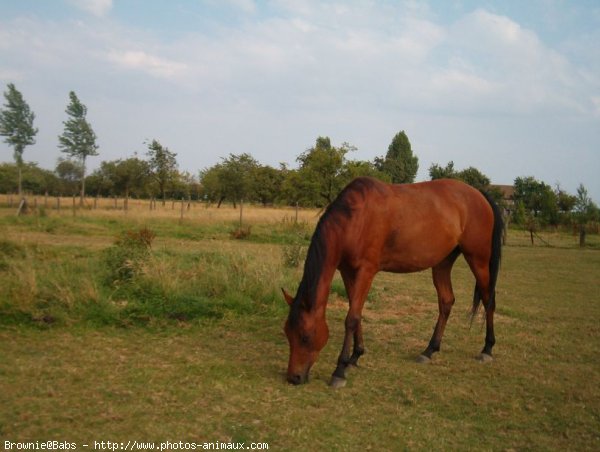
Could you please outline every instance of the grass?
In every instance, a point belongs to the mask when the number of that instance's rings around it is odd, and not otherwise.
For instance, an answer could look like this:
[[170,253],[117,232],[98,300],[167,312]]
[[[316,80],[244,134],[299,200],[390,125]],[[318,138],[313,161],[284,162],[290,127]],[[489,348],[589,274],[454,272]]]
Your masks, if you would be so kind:
[[[364,329],[367,352],[342,391],[326,387],[341,345],[346,307],[339,277],[334,283],[328,310],[330,340],[313,370],[310,384],[295,388],[283,382],[288,350],[282,327],[288,309],[278,293],[281,286],[294,291],[301,274],[300,268],[284,264],[286,246],[305,246],[316,218],[311,211],[299,229],[290,225],[289,212],[244,208],[254,218],[250,240],[237,241],[228,237],[234,222],[214,216],[211,220],[162,216],[158,218],[90,211],[74,217],[68,212],[14,219],[12,211],[0,211],[0,356],[0,439],[14,441],[59,439],[82,443],[96,440],[268,442],[271,450],[303,450],[307,447],[334,450],[460,450],[598,450],[600,446],[600,366],[597,359],[600,311],[600,251],[577,249],[577,238],[568,235],[544,236],[554,247],[528,245],[528,235],[510,231],[498,288],[496,361],[485,366],[473,359],[484,343],[481,320],[469,329],[468,314],[473,281],[461,258],[453,273],[457,301],[441,348],[430,366],[417,365],[413,358],[425,347],[435,322],[437,306],[429,272],[407,275],[378,274],[364,313]],[[141,271],[125,281],[110,280],[106,257],[120,233],[146,226],[157,234],[149,256],[140,258]]]

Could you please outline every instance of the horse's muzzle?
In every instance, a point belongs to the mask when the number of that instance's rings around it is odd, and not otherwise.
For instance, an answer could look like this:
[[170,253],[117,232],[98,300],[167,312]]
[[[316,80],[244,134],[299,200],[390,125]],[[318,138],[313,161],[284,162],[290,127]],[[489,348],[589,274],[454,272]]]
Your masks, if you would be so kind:
[[308,382],[308,373],[304,374],[295,374],[289,375],[287,376],[287,380],[290,384],[297,385],[303,384]]

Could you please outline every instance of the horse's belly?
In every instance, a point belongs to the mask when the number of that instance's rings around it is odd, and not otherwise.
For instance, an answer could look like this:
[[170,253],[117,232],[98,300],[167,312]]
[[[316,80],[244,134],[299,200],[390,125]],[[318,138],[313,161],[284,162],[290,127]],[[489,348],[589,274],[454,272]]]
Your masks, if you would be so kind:
[[457,246],[457,241],[447,238],[443,241],[434,239],[428,242],[417,243],[417,242],[401,245],[397,243],[395,247],[384,247],[381,254],[380,263],[380,269],[383,271],[399,273],[405,273],[421,271],[435,266],[447,257]]

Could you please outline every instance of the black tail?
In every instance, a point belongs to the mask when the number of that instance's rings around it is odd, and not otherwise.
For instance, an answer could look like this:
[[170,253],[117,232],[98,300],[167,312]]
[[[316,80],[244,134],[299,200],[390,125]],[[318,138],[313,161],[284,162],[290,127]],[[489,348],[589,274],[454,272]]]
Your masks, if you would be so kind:
[[[494,223],[492,232],[491,251],[489,266],[490,281],[489,286],[489,307],[495,308],[495,292],[498,275],[500,267],[502,242],[504,226],[501,209],[491,197],[488,193],[482,192],[482,193],[492,208],[494,217]],[[482,298],[476,285],[474,293],[472,312],[472,321],[477,311]]]

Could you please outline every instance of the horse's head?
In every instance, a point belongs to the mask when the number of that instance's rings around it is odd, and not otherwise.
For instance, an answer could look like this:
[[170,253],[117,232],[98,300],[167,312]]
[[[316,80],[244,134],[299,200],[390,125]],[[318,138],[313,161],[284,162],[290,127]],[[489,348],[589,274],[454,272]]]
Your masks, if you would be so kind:
[[294,306],[294,299],[290,295],[283,291],[286,301],[290,307],[290,314],[285,324],[284,330],[288,340],[290,348],[290,353],[287,374],[287,381],[296,385],[307,382],[310,369],[317,359],[320,352],[327,342],[329,334],[328,327],[324,315],[318,315],[314,309],[306,309],[304,302]]

